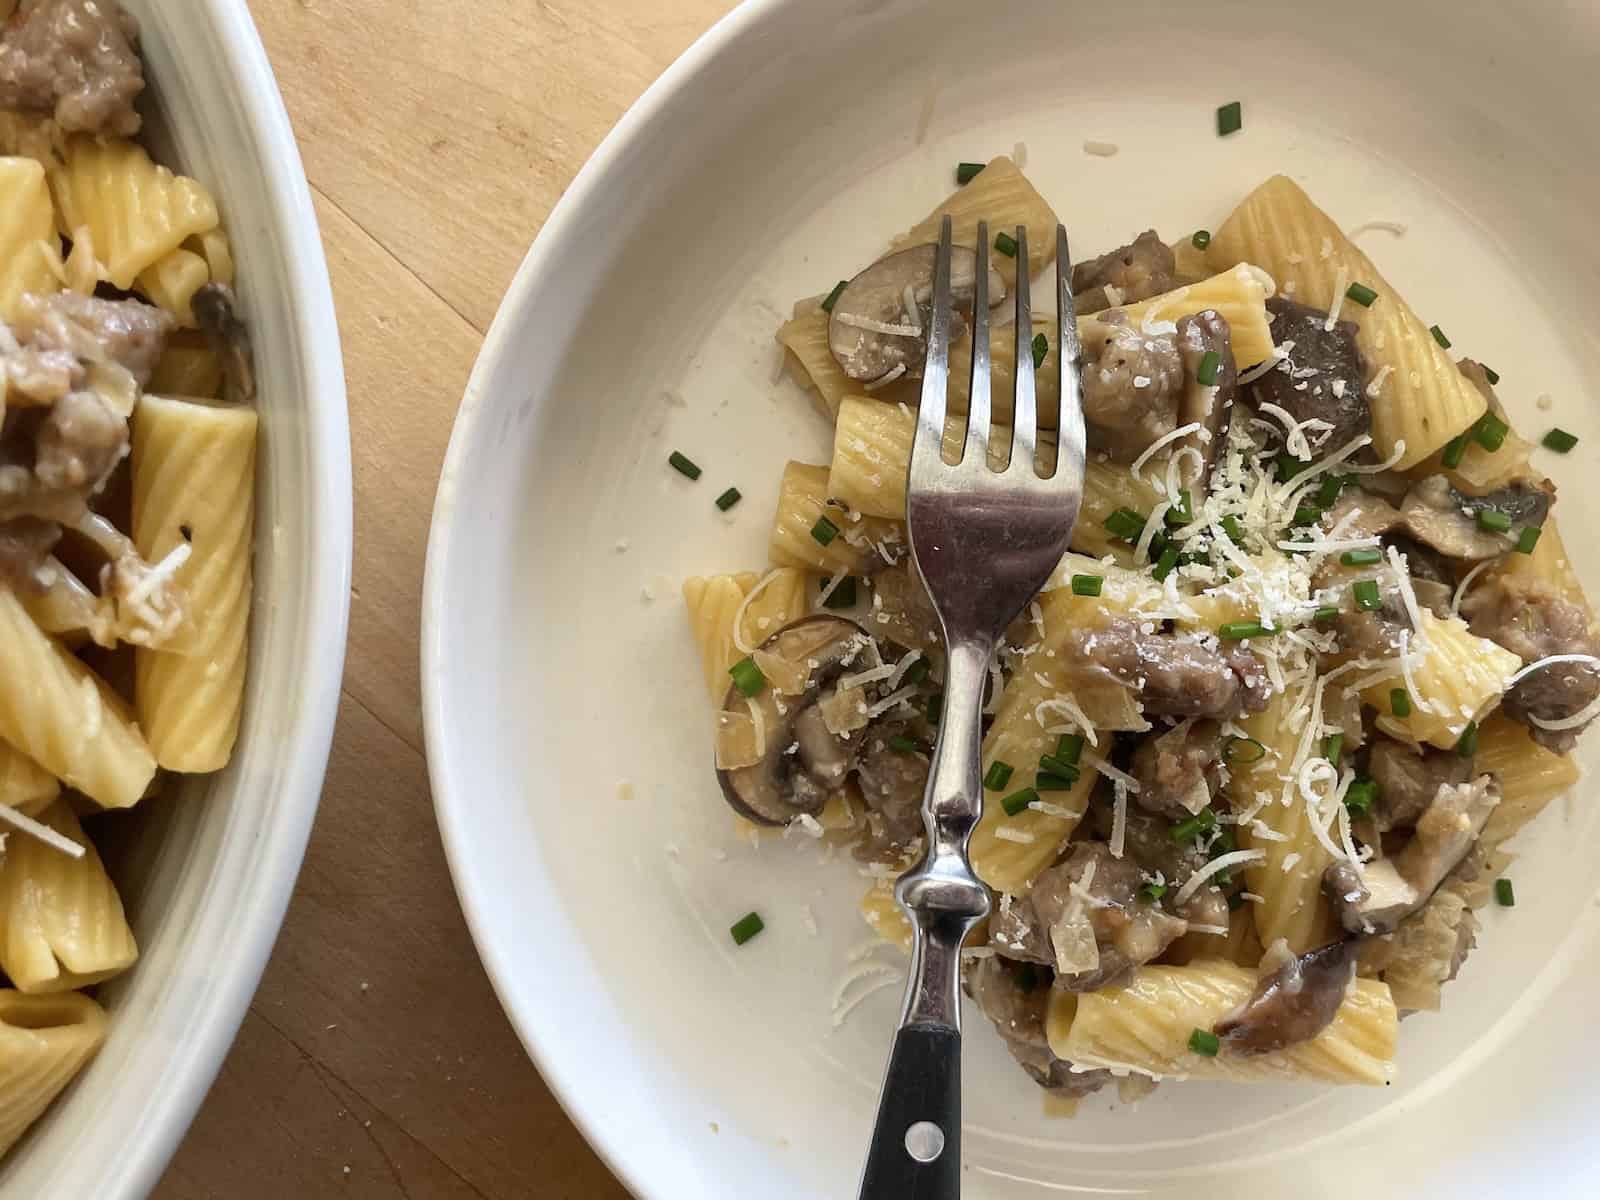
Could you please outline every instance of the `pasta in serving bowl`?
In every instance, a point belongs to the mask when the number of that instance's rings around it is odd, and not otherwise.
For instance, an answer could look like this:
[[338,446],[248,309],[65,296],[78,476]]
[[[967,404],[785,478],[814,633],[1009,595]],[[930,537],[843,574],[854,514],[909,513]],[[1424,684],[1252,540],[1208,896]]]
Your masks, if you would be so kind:
[[[508,297],[467,394],[439,497],[425,606],[426,713],[437,804],[463,904],[508,1014],[586,1132],[641,1195],[846,1195],[854,1186],[905,966],[890,885],[914,847],[915,762],[935,730],[938,659],[904,559],[900,489],[922,316],[916,231],[947,206],[993,229],[1063,220],[1084,257],[1081,334],[1112,398],[1141,378],[1160,396],[1126,427],[1103,406],[1076,545],[997,665],[984,766],[995,781],[973,851],[998,905],[968,970],[964,1187],[979,1197],[1041,1196],[1065,1186],[1176,1196],[1287,1191],[1324,1173],[1376,1195],[1402,1195],[1419,1162],[1428,1189],[1495,1195],[1535,1177],[1554,1195],[1584,1195],[1586,1161],[1551,1133],[1594,1093],[1563,1051],[1584,1029],[1597,825],[1565,757],[1539,747],[1502,701],[1534,658],[1494,639],[1489,599],[1522,595],[1578,608],[1593,565],[1583,537],[1592,352],[1574,331],[1600,315],[1564,262],[1596,247],[1571,178],[1555,173],[1536,220],[1481,171],[1486,152],[1533,172],[1552,144],[1485,134],[1482,105],[1523,133],[1569,89],[1518,36],[1415,10],[1362,5],[1333,24],[1308,12],[1201,4],[1178,34],[1154,4],[1099,10],[1020,4],[1002,19],[955,5],[861,12],[825,3],[747,11],[664,81],[573,188]],[[1457,63],[1513,44],[1515,64],[1466,84],[1384,48],[1425,34]],[[1412,759],[1448,772],[1446,806],[1377,831]],[[1310,980],[1311,1024],[1270,1028],[1269,996],[1223,1023],[1280,969]],[[1091,261],[1130,242],[1172,277],[1140,297],[1137,277],[1091,279]],[[1431,888],[1424,853],[1483,821],[1466,848],[1480,874]],[[1332,866],[1395,871],[1388,910],[1323,886]],[[1182,782],[1190,734],[1205,768],[1152,813],[1139,752]],[[1147,655],[1207,683],[1151,703]],[[1297,407],[1335,379],[1366,414]],[[1040,406],[1051,411],[1055,348],[1041,321]],[[1480,1147],[1509,1137],[1545,1152],[1502,1165]],[[1430,548],[1429,511],[1472,541]],[[1216,109],[1238,98],[1244,128],[1219,138]],[[1135,337],[1152,370],[1104,361]],[[1164,48],[1157,82],[1135,78],[1154,38]],[[1566,457],[1538,444],[1556,426],[1580,438]],[[1068,1122],[1061,1092],[1102,1082]],[[1248,85],[1224,86],[1219,64],[1248,62]],[[1466,930],[1478,943],[1447,982]]]
[[[290,294],[308,321],[329,321],[326,279],[293,148],[243,8],[217,4],[179,14],[105,0],[17,0],[0,6],[0,379],[0,833],[0,1029],[5,1045],[0,1091],[0,1195],[141,1195],[151,1186],[225,1052],[273,939],[310,825],[331,729],[348,570],[348,454],[334,340],[284,316]],[[217,95],[256,90],[226,114],[204,115],[198,97],[171,90],[175,61]],[[295,679],[295,715],[267,696]]]

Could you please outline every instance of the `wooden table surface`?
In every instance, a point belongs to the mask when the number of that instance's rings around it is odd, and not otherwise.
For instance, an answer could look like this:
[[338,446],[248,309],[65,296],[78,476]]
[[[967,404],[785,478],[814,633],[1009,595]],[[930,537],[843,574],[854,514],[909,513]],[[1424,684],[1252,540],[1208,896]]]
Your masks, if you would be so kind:
[[320,815],[277,948],[227,1062],[155,1196],[162,1200],[316,1198],[625,1197],[567,1119],[516,1040],[483,975],[452,890],[435,826],[423,754],[418,655],[420,588],[434,487],[457,405],[484,333],[528,244],[579,167],[625,109],[689,43],[734,5],[728,0],[250,0],[298,136],[326,247],[345,354],[354,460],[356,543],[348,656],[339,719]]

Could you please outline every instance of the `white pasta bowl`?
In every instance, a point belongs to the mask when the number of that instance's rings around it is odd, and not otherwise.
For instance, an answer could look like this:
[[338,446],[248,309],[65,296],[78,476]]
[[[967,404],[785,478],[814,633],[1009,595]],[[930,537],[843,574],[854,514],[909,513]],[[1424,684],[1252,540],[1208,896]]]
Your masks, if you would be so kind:
[[236,253],[241,307],[253,338],[261,419],[250,665],[240,734],[231,764],[217,776],[191,778],[182,790],[110,819],[108,858],[140,945],[140,962],[98,994],[110,1013],[109,1036],[98,1056],[0,1166],[0,1197],[135,1200],[154,1187],[227,1053],[270,952],[300,865],[319,796],[336,712],[345,641],[351,555],[351,484],[348,427],[337,329],[318,227],[290,125],[244,0],[177,5],[126,0],[140,24],[159,157],[201,180],[215,194]]
[[[1217,224],[1239,198],[1273,172],[1291,174],[1346,226],[1398,223],[1360,236],[1390,282],[1469,354],[1498,366],[1511,412],[1535,433],[1556,422],[1586,438],[1567,459],[1545,454],[1580,575],[1600,583],[1590,482],[1600,426],[1589,392],[1600,373],[1600,229],[1591,218],[1600,140],[1590,117],[1600,21],[1579,6],[1476,7],[1355,0],[1336,9],[1222,0],[1183,5],[776,0],[742,6],[671,68],[610,135],[546,224],[504,302],[464,399],[438,494],[424,602],[425,714],[437,811],[465,912],[502,1002],[540,1068],[599,1151],[642,1197],[852,1196],[899,1000],[895,988],[874,994],[836,1029],[830,1007],[865,929],[854,909],[865,882],[844,858],[825,866],[809,838],[741,843],[714,784],[703,685],[677,589],[685,577],[759,567],[783,461],[827,462],[831,435],[791,383],[775,383],[773,331],[792,303],[847,276],[947,194],[955,163],[1026,148],[1027,170],[1087,255],[1154,225],[1167,237]],[[1480,946],[1444,994],[1444,1010],[1402,1023],[1397,1082],[1386,1090],[1167,1085],[1132,1113],[1101,1095],[1070,1122],[1052,1118],[980,1016],[967,1013],[965,1194],[999,1199],[1091,1190],[1137,1195],[1594,1196],[1600,1179],[1586,1127],[1600,1090],[1591,1058],[1600,824],[1581,796],[1555,805],[1517,842],[1517,908],[1487,910]],[[736,950],[727,927],[750,908],[766,916],[766,933]],[[1218,140],[1214,108],[1241,99],[1244,132]],[[677,448],[707,472],[691,484],[664,465]],[[711,500],[731,484],[745,500],[724,517]]]

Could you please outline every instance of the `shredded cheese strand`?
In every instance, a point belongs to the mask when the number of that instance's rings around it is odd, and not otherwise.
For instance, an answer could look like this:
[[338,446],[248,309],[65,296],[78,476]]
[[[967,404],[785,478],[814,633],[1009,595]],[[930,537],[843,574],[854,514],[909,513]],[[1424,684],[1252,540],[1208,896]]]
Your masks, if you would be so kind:
[[1258,848],[1231,852],[1214,858],[1190,876],[1174,896],[1174,905],[1181,905],[1187,902],[1204,883],[1212,877],[1237,865],[1244,865],[1265,860],[1266,852]]

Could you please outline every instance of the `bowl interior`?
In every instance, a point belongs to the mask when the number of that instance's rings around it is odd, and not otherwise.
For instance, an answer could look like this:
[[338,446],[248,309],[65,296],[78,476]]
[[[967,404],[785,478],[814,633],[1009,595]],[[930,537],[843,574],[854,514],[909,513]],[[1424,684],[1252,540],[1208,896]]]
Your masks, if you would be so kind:
[[[441,819],[467,913],[509,1015],[589,1135],[643,1196],[851,1194],[899,1001],[898,984],[872,994],[837,1028],[831,1013],[869,932],[854,909],[868,882],[845,855],[827,863],[809,838],[741,842],[711,776],[708,710],[678,591],[684,577],[761,567],[782,463],[829,460],[832,432],[790,382],[776,382],[774,331],[796,298],[826,291],[926,213],[951,186],[954,163],[1026,148],[1027,171],[1088,256],[1154,225],[1166,238],[1217,225],[1241,195],[1274,171],[1294,175],[1347,229],[1377,220],[1406,226],[1359,239],[1413,306],[1504,377],[1501,394],[1530,433],[1558,423],[1590,440],[1600,427],[1583,385],[1600,371],[1600,234],[1591,218],[1597,140],[1579,64],[1600,48],[1600,22],[1577,11],[1459,13],[1452,5],[1352,3],[1338,12],[1247,3],[1083,5],[850,3],[748,5],[675,68],[613,135],[552,220],[507,299],[470,387],[440,492],[424,621],[430,752]],[[1581,1194],[1573,1114],[1600,1092],[1560,1051],[1585,1029],[1600,828],[1582,787],[1522,839],[1516,910],[1489,912],[1479,947],[1437,1013],[1404,1023],[1398,1083],[1384,1092],[1171,1085],[1130,1112],[1096,1097],[1071,1122],[1054,1119],[975,1009],[967,1013],[965,1154],[970,1195],[1006,1198],[1081,1188],[1192,1196],[1197,1175],[1289,1184],[1330,1163],[1378,1195],[1401,1194],[1395,1162],[1428,1161],[1434,1184],[1533,1172],[1552,1195]],[[1539,461],[1561,486],[1561,519],[1581,575],[1600,585],[1600,555],[1582,535],[1594,512],[1585,449]],[[726,927],[749,909],[762,911],[768,932],[737,950]],[[1244,133],[1219,141],[1213,109],[1242,99]],[[665,468],[675,448],[706,468],[696,485]],[[1550,1150],[1536,1164],[1489,1150],[1508,1141]],[[729,484],[746,498],[725,517],[710,502]],[[1117,145],[1114,157],[1087,155],[1086,139]]]
[[136,969],[98,990],[113,1019],[103,1052],[0,1167],[0,1196],[141,1197],[153,1187],[228,1049],[272,945],[301,860],[327,757],[343,657],[350,551],[349,447],[341,364],[325,265],[300,162],[265,59],[244,4],[229,0],[177,8],[141,0],[125,0],[141,23],[151,137],[159,158],[202,180],[216,196],[238,260],[240,304],[250,328],[262,401],[250,667],[240,739],[231,765],[215,777],[193,777],[171,792],[125,813],[96,815],[89,826],[103,848],[141,949]]

